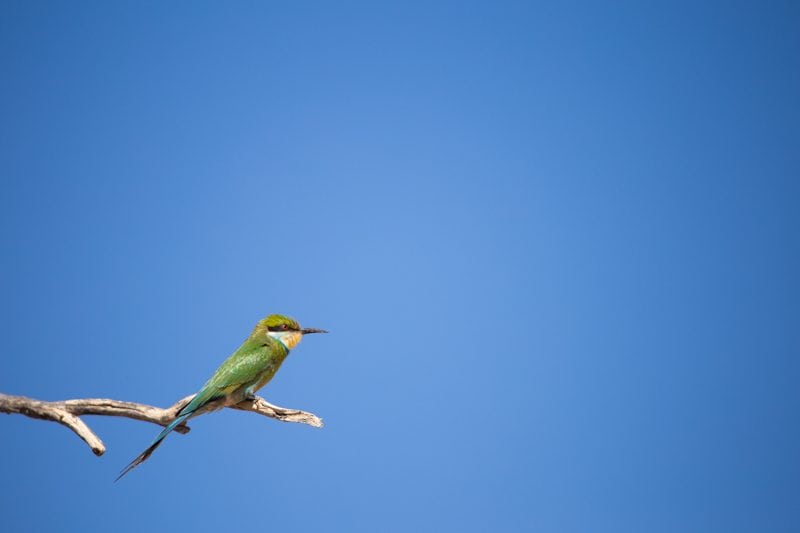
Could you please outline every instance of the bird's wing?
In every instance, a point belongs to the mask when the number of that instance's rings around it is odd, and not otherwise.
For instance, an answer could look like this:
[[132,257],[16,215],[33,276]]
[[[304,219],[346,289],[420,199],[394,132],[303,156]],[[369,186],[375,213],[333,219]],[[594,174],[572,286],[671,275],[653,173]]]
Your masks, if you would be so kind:
[[239,386],[251,384],[257,380],[270,364],[272,355],[278,348],[278,342],[268,337],[265,342],[259,342],[247,341],[230,357],[222,363],[209,382],[220,391],[227,391]]
[[209,402],[226,396],[234,392],[238,387],[254,385],[271,364],[271,355],[278,353],[281,348],[275,340],[269,338],[264,342],[259,342],[248,339],[228,359],[224,361],[210,379],[188,404],[182,408],[174,420],[163,429],[149,447],[133,460],[118,476],[117,481],[144,461],[148,459],[169,433]]
[[[248,386],[255,383],[268,366],[270,349],[274,349],[271,343],[256,343],[248,340],[239,347],[236,352],[223,362],[208,381],[201,389],[190,403],[181,412],[194,411],[211,401],[226,396],[242,386]],[[268,338],[273,343],[277,342]]]

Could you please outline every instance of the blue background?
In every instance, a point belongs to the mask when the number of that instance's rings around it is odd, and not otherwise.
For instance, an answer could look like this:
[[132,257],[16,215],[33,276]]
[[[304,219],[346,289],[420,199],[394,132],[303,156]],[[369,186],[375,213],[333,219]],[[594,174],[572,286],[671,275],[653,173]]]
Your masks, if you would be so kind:
[[282,311],[333,333],[306,339],[262,394],[276,404],[311,410],[325,418],[325,429],[283,423],[229,410],[194,420],[190,436],[172,435],[147,463],[116,485],[113,477],[158,433],[155,426],[122,418],[86,417],[109,449],[99,460],[68,429],[19,416],[0,416],[0,529],[7,531],[370,531],[727,532],[800,530],[800,392],[800,248],[798,214],[800,155],[800,11],[795,2],[559,2],[555,3],[193,2],[5,2],[0,5],[0,291],[0,391],[46,399],[109,397],[165,406],[197,389],[265,314]]

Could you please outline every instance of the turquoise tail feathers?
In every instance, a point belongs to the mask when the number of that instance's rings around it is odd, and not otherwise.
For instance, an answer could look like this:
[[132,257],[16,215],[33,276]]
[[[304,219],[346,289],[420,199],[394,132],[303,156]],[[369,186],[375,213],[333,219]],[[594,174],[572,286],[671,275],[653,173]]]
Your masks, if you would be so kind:
[[148,459],[169,433],[173,431],[176,427],[185,421],[201,407],[201,402],[195,403],[193,399],[182,411],[180,415],[163,429],[154,440],[147,449],[146,449],[126,466],[115,480],[117,481],[139,465]]

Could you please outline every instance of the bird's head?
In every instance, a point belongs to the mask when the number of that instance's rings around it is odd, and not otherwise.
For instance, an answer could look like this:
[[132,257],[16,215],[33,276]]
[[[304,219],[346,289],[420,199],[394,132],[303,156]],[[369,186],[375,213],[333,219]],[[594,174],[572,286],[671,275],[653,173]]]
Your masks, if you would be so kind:
[[281,342],[289,350],[293,349],[302,339],[303,335],[317,333],[327,333],[327,331],[314,328],[302,328],[298,322],[290,317],[283,315],[273,314],[260,321],[255,327],[254,334],[264,334]]

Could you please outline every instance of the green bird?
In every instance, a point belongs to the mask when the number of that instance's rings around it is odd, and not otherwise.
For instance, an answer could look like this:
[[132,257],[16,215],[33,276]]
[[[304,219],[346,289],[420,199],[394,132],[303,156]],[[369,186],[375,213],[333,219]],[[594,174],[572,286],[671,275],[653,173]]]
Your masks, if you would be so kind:
[[172,430],[210,402],[224,399],[223,406],[234,405],[246,399],[253,399],[256,392],[272,379],[291,350],[300,342],[304,335],[315,333],[327,333],[327,331],[313,328],[301,328],[298,322],[291,318],[283,315],[273,314],[258,322],[250,335],[236,351],[227,359],[220,366],[190,402],[179,411],[177,417],[161,431],[148,448],[125,467],[115,481],[119,479],[150,457],[150,456]]

